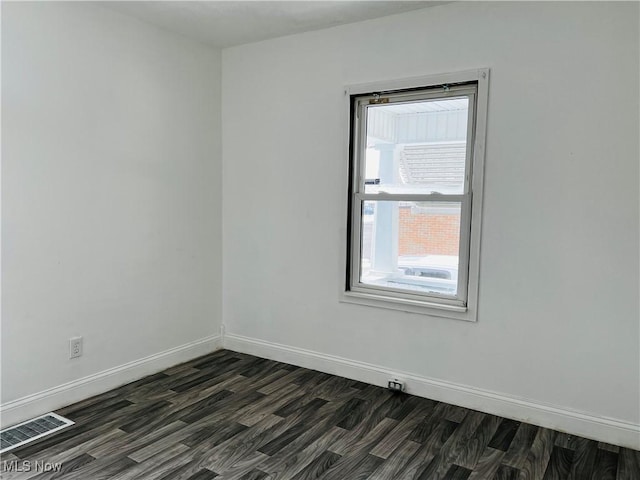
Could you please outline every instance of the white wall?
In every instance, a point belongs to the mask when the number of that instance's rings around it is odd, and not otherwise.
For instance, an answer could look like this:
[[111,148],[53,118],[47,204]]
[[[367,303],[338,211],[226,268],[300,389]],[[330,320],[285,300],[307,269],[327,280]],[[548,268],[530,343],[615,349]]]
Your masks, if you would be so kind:
[[[2,244],[2,308],[2,404],[150,356],[172,351],[171,363],[203,351],[202,341],[218,333],[221,315],[221,230],[220,85],[220,52],[97,6],[63,3],[2,3]],[[156,356],[144,370],[110,372],[110,385],[143,375],[164,362]],[[84,354],[80,359],[68,360],[68,339],[76,334],[84,337]],[[87,389],[74,396],[94,393]]]
[[[223,50],[223,315],[230,341],[238,348],[275,355],[284,351],[332,355],[451,384],[453,389],[492,391],[518,407],[518,399],[533,405],[625,428],[625,442],[639,445],[637,427],[640,422],[639,287],[639,44],[637,3],[483,3],[451,4],[395,16]],[[357,83],[465,70],[478,67],[491,67],[478,323],[471,323],[338,303],[342,267],[338,260],[345,243],[346,163],[346,123],[344,86]],[[470,395],[466,401],[471,406],[481,405]],[[527,419],[544,423],[544,415]]]

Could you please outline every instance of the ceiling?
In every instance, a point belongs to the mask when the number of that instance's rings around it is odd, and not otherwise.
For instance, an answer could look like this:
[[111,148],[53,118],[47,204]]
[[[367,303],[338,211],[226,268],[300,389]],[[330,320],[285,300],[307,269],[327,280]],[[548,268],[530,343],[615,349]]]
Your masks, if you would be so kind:
[[146,22],[189,37],[215,47],[223,48],[298,33],[385,16],[441,4],[448,2],[427,1],[265,1],[112,1],[95,2],[106,8],[130,15]]

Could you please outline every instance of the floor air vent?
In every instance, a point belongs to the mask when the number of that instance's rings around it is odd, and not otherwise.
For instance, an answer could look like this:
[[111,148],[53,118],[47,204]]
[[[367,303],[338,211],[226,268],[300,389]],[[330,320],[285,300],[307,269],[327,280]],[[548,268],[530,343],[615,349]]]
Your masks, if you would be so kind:
[[49,413],[0,431],[0,454],[36,440],[65,428],[75,423],[70,420],[53,413]]

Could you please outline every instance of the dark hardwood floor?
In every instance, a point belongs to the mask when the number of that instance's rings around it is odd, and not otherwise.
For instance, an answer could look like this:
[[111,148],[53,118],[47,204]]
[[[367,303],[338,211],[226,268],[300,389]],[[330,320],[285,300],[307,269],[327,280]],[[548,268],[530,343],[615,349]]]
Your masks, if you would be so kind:
[[[479,480],[531,480],[535,479],[640,480],[640,452],[601,443],[443,403],[403,394],[394,394],[382,388],[331,375],[229,351],[219,351],[56,411],[76,422],[74,426],[3,455],[3,467],[31,462],[31,472],[3,471],[2,479],[45,479],[92,480],[109,479],[208,480],[389,480]],[[41,472],[35,461],[62,464],[58,472]]]

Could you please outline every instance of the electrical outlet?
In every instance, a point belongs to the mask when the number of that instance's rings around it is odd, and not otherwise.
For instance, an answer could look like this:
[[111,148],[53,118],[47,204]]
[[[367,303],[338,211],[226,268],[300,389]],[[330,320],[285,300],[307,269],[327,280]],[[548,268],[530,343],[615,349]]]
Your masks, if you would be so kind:
[[388,389],[395,392],[403,392],[405,388],[404,382],[396,378],[395,378],[388,380]]
[[81,356],[83,351],[82,344],[82,337],[72,337],[69,341],[69,358],[76,358]]

